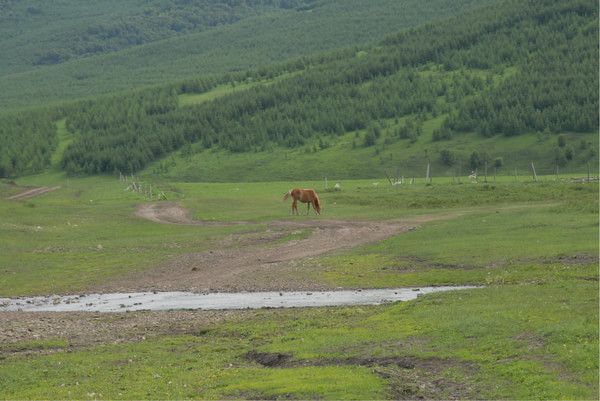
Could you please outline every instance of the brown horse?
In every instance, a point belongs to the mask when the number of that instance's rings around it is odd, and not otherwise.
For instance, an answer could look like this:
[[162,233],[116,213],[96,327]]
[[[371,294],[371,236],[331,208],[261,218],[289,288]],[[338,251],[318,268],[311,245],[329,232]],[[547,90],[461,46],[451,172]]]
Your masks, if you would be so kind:
[[321,209],[319,199],[315,191],[311,189],[303,189],[295,188],[288,191],[284,196],[283,201],[287,200],[291,196],[293,200],[292,205],[292,214],[299,214],[297,207],[297,201],[308,204],[307,215],[309,214],[310,208],[311,203],[316,213],[316,214],[320,214]]

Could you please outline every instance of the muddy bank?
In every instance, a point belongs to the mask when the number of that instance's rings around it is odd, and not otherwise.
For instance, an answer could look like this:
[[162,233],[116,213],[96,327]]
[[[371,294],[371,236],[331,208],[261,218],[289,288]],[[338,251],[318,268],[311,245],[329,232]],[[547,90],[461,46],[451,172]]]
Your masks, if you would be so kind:
[[47,312],[120,312],[146,310],[156,311],[185,309],[216,310],[256,309],[265,308],[290,308],[359,305],[376,305],[388,302],[415,300],[420,295],[439,292],[477,288],[473,286],[439,287],[380,289],[307,292],[252,292],[230,293],[210,293],[206,294],[183,292],[150,292],[95,294],[44,297],[0,298],[0,311]]

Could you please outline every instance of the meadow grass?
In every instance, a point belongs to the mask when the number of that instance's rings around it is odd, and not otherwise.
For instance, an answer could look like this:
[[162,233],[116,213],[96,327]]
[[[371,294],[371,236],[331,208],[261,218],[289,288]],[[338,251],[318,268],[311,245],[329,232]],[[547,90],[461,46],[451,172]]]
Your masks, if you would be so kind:
[[[393,187],[366,181],[344,181],[340,192],[322,192],[326,218],[355,219],[409,218],[417,214],[461,212],[457,218],[426,223],[417,229],[368,246],[304,262],[305,272],[335,286],[364,287],[420,286],[446,284],[481,284],[485,288],[427,295],[414,301],[375,306],[250,311],[235,320],[189,329],[192,334],[167,334],[121,344],[92,345],[74,349],[61,337],[38,342],[21,342],[4,349],[0,378],[1,398],[158,399],[171,398],[291,398],[364,399],[384,398],[593,399],[598,397],[598,184],[551,181],[514,183],[509,176],[493,184],[440,184]],[[102,281],[118,273],[110,267],[134,246],[143,249],[136,254],[141,261],[155,260],[172,254],[210,246],[210,239],[223,234],[222,229],[158,225],[130,217],[136,204],[144,201],[138,194],[126,193],[116,179],[65,179],[51,176],[24,179],[18,183],[63,182],[63,189],[25,202],[0,201],[2,266],[25,257],[20,269],[11,269],[3,294],[46,292],[48,285],[37,282],[65,275],[65,290],[79,290],[93,280]],[[192,210],[195,218],[226,220],[244,219],[257,223],[287,218],[289,205],[280,198],[291,182],[212,184],[170,183],[179,202]],[[64,240],[81,259],[64,263],[65,257],[57,257],[44,276],[34,276],[36,261],[26,254],[46,246],[63,246]],[[286,354],[288,365],[267,368],[246,357],[250,351]],[[411,369],[381,361],[404,357],[415,364]],[[176,251],[162,249],[164,243],[180,244]],[[79,231],[65,223],[66,219],[87,229]],[[107,254],[92,248],[101,240]],[[105,266],[102,274],[88,266],[96,264]],[[143,269],[125,262],[121,269]],[[111,241],[110,236],[116,232],[120,240]],[[302,231],[289,237],[304,237]]]
[[201,104],[224,96],[233,94],[239,91],[243,91],[261,85],[268,86],[279,81],[298,75],[302,71],[296,71],[294,72],[282,73],[271,79],[267,79],[249,82],[232,83],[219,85],[208,91],[201,93],[186,93],[178,95],[179,106],[182,107]]
[[48,174],[44,178],[31,176],[28,184],[44,181],[62,185],[59,190],[28,200],[16,202],[0,199],[0,264],[2,271],[0,278],[0,296],[45,294],[80,291],[114,277],[153,267],[172,256],[183,253],[207,250],[215,240],[227,234],[245,229],[242,227],[229,227],[213,228],[167,225],[159,225],[133,216],[136,205],[146,201],[142,195],[123,190],[127,185],[113,178],[67,179]]
[[58,145],[51,157],[51,166],[54,170],[59,171],[60,169],[60,162],[62,159],[63,154],[66,148],[70,145],[73,140],[73,136],[66,128],[66,119],[63,119],[56,122],[58,141]]
[[[159,225],[133,216],[136,205],[148,201],[141,194],[124,191],[126,185],[113,178],[66,178],[58,172],[23,178],[19,183],[23,185],[61,185],[61,189],[34,199],[19,202],[0,200],[0,249],[0,263],[4,273],[0,279],[0,294],[5,296],[74,291],[79,291],[120,275],[151,268],[178,254],[207,250],[218,239],[232,232],[264,228],[263,224],[271,220],[306,218],[289,216],[290,202],[282,202],[282,194],[295,184],[288,182],[261,183],[205,184],[154,182],[155,188],[164,188],[169,198],[189,209],[195,219],[214,221],[247,221],[246,225],[219,227]],[[411,245],[428,243],[428,251],[419,258],[426,260],[419,276],[429,275],[432,283],[451,283],[464,273],[445,269],[444,264],[464,264],[472,269],[470,279],[479,271],[481,283],[487,264],[510,264],[510,260],[588,253],[594,237],[596,208],[590,199],[597,191],[597,185],[555,182],[522,183],[498,182],[494,185],[478,184],[391,187],[383,182],[375,187],[370,180],[342,182],[342,191],[322,192],[323,217],[341,219],[393,219],[427,213],[443,213],[448,210],[478,214],[447,222],[430,223],[423,229],[383,241],[374,252],[348,254],[324,259],[324,269],[319,271],[325,281],[357,287],[366,271],[371,275],[372,286],[385,286],[389,275],[394,284],[416,283],[410,271],[398,276],[394,271],[420,264],[411,255]],[[338,274],[339,266],[354,266],[363,272]],[[515,244],[511,239],[520,231],[527,237]],[[306,237],[308,231],[288,236],[290,240]],[[302,182],[301,186],[318,186],[318,182]],[[510,212],[513,207],[524,207],[523,211]],[[460,238],[452,236],[452,232],[461,232]],[[570,206],[563,213],[566,201]],[[432,270],[431,263],[439,265]]]

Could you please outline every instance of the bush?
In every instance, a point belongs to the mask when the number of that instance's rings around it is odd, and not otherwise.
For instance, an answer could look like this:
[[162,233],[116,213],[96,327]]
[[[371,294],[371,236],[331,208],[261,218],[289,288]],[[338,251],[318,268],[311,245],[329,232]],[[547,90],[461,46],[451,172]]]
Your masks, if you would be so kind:
[[376,142],[377,137],[373,130],[368,130],[364,138],[364,146],[367,147],[373,146]]
[[562,148],[565,147],[566,143],[566,137],[563,135],[559,135],[557,139],[558,146]]
[[456,158],[453,152],[447,149],[444,149],[440,151],[440,158],[443,164],[447,166],[451,166],[455,163],[456,159]]

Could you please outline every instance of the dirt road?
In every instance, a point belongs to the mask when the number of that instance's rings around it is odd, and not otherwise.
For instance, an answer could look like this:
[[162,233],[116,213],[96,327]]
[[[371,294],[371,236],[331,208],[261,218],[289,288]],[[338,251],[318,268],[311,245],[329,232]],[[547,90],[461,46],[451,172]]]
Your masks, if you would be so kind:
[[[267,231],[251,234],[240,234],[226,239],[214,249],[207,252],[191,253],[179,256],[153,269],[123,277],[93,289],[102,292],[161,291],[225,292],[248,291],[323,290],[332,288],[316,279],[307,261],[321,255],[379,241],[391,236],[414,229],[423,222],[453,217],[457,214],[440,214],[393,221],[347,221],[316,218],[269,222]],[[245,222],[217,223],[192,220],[187,212],[172,201],[141,205],[136,211],[137,216],[159,223],[168,224],[199,225],[240,224]],[[282,242],[276,240],[299,230],[310,230],[307,238]]]
[[15,195],[9,197],[6,199],[13,200],[24,200],[32,198],[43,194],[49,192],[56,190],[60,188],[60,186],[55,186],[51,187],[41,187],[30,189]]

